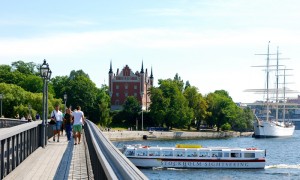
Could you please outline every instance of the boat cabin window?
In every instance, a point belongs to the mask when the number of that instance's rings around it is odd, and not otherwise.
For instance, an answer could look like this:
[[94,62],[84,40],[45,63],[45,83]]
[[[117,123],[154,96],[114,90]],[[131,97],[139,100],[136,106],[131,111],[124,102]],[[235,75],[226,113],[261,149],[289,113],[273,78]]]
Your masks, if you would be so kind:
[[160,151],[158,150],[154,151],[149,151],[148,154],[149,152],[149,156],[160,156]]
[[231,157],[236,158],[240,158],[240,156],[241,158],[240,153],[231,153]]
[[134,150],[127,150],[125,153],[126,156],[134,156]]
[[173,156],[173,150],[166,150],[162,152],[162,155],[165,156]]
[[145,150],[138,150],[137,152],[136,150],[136,155],[139,156],[147,156],[147,151]]
[[175,156],[180,157],[184,157],[185,155],[185,151],[183,150],[178,150],[180,151],[175,151]]
[[199,157],[210,157],[210,156],[209,152],[202,151],[204,152],[199,152]]
[[224,154],[224,157],[230,157],[228,152],[224,152],[223,156]]
[[212,151],[211,154],[212,154],[211,157],[222,157],[222,152],[216,152]]
[[247,158],[255,158],[255,153],[244,153],[244,157]]
[[197,151],[187,151],[186,155],[187,153],[187,157],[197,157],[198,156],[197,153],[198,155]]

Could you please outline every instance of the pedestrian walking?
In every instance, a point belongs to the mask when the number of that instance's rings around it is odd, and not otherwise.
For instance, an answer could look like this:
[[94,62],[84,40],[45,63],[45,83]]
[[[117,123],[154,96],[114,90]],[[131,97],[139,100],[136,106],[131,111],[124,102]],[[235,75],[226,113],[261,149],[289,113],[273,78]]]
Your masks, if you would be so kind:
[[72,140],[71,139],[72,124],[73,122],[71,112],[72,111],[68,108],[67,110],[66,108],[66,113],[64,117],[64,121],[65,129],[67,136],[68,141]]
[[54,110],[52,111],[51,116],[51,120],[54,120],[55,122],[56,123],[52,125],[53,131],[53,141],[55,141],[55,136],[57,133],[57,142],[59,142],[60,132],[60,130],[62,125],[63,119],[63,115],[61,111],[59,109],[59,105],[56,105]]
[[77,106],[77,110],[72,113],[73,118],[74,116],[73,128],[73,132],[75,143],[75,145],[80,144],[81,139],[81,135],[82,127],[83,126],[85,122],[84,118],[84,114],[81,110],[81,107],[79,106]]
[[40,120],[40,115],[37,113],[35,117],[37,119],[35,120]]

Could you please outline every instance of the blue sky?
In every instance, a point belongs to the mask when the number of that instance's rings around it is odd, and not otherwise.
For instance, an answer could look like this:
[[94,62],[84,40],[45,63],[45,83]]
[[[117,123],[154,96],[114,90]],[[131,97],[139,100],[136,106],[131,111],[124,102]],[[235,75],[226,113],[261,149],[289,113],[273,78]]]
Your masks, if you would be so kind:
[[221,89],[227,90],[235,102],[252,102],[262,98],[262,96],[244,92],[245,89],[264,88],[264,74],[262,70],[251,66],[265,64],[265,56],[255,56],[256,53],[266,53],[268,41],[272,41],[270,45],[271,52],[275,52],[278,45],[282,57],[291,59],[283,63],[294,70],[289,80],[291,89],[300,90],[300,85],[297,81],[300,77],[300,10],[300,1],[294,0],[169,0],[137,0],[127,1],[123,0],[111,1],[78,1],[74,0],[30,1],[13,0],[0,2],[0,64],[9,64],[20,59],[26,62],[42,63],[45,58],[49,64],[54,76],[61,75],[68,75],[71,70],[77,70],[81,69],[88,74],[98,87],[107,82],[110,61],[112,61],[114,71],[121,69],[127,64],[134,72],[140,70],[142,59],[148,71],[152,66],[156,85],[158,79],[173,78],[177,72],[184,81],[190,80],[191,85],[196,86],[203,95]]

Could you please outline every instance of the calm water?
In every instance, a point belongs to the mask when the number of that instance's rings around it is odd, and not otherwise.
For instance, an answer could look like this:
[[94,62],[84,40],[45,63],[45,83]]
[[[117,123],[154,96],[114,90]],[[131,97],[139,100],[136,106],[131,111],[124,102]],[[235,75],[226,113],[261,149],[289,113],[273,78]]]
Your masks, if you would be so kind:
[[177,144],[200,144],[203,146],[216,146],[239,147],[257,147],[261,149],[267,149],[267,160],[265,169],[248,169],[244,170],[236,169],[140,169],[149,179],[213,179],[229,180],[238,179],[240,180],[245,179],[251,180],[254,179],[256,180],[263,179],[278,179],[282,180],[287,179],[300,179],[300,130],[296,130],[293,137],[287,138],[257,139],[249,137],[244,137],[224,139],[186,140],[154,140],[132,141],[113,142],[117,147],[121,147],[125,144],[140,144],[152,146],[174,146]]

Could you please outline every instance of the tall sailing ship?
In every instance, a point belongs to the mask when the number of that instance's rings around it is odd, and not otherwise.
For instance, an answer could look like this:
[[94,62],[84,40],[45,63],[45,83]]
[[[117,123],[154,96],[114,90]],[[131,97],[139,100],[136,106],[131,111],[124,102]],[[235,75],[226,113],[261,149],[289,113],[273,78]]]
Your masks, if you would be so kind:
[[[279,65],[279,57],[278,48],[276,54],[270,54],[269,49],[269,43],[268,48],[267,54],[262,54],[267,56],[267,65],[259,67],[265,67],[266,73],[266,88],[261,90],[256,90],[256,92],[263,92],[266,96],[266,101],[262,104],[264,104],[266,108],[264,111],[264,115],[260,114],[260,115],[255,114],[256,118],[254,122],[254,132],[253,137],[257,138],[274,137],[289,137],[293,135],[295,129],[295,125],[291,122],[287,121],[285,118],[286,106],[287,104],[285,95],[287,91],[292,92],[292,90],[287,90],[285,86],[286,82],[285,81],[285,74],[286,68],[281,69],[281,65]],[[275,72],[276,82],[276,88],[272,89],[269,88],[270,74],[271,71]],[[276,65],[272,65],[270,62],[270,55],[277,55],[276,61]],[[279,87],[279,76],[283,76],[283,87]],[[276,109],[275,117],[270,115],[271,110],[271,106]],[[275,97],[275,102],[270,100],[271,92]],[[279,107],[281,110],[281,119],[279,119]],[[278,72],[283,70],[283,75]]]

